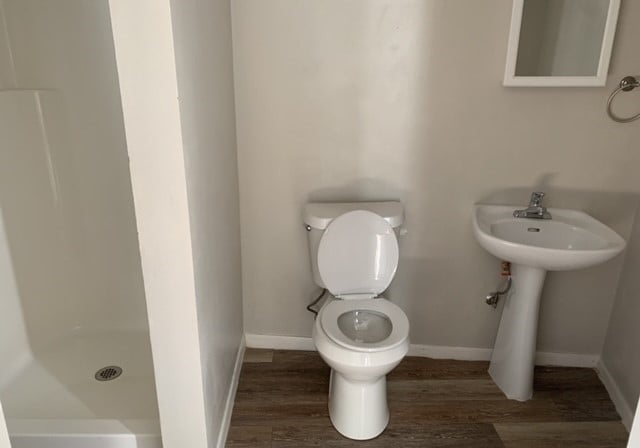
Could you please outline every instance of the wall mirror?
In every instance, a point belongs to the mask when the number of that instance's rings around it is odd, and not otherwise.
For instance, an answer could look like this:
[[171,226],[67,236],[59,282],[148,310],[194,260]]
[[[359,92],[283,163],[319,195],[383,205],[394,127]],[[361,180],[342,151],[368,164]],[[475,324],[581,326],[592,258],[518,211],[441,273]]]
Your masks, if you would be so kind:
[[620,4],[620,0],[514,0],[504,82],[504,86],[605,86]]

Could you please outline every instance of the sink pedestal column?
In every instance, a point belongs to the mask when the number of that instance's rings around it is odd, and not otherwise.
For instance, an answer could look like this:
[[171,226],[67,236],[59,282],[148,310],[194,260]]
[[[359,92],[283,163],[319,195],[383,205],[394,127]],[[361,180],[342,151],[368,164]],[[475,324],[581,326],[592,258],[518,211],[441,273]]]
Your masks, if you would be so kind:
[[532,398],[534,366],[539,309],[541,294],[547,270],[512,263],[512,290],[506,298],[490,364],[489,373],[495,382],[508,398],[520,401],[525,401]]

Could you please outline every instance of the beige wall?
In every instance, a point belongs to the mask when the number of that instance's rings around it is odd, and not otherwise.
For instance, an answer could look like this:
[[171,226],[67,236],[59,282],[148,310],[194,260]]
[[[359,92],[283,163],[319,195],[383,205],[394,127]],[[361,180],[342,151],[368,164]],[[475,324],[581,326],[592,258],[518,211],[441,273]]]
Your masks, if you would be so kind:
[[[245,331],[258,334],[310,336],[312,317],[304,308],[316,290],[309,268],[305,235],[300,216],[304,202],[314,200],[400,199],[406,207],[408,235],[402,238],[400,268],[388,294],[410,317],[412,343],[473,347],[492,347],[500,314],[483,303],[484,295],[497,286],[499,263],[474,242],[470,229],[471,205],[478,201],[525,204],[532,189],[546,190],[549,206],[583,208],[628,238],[637,206],[640,126],[620,126],[607,118],[603,109],[608,93],[623,74],[640,71],[636,42],[640,39],[640,4],[627,2],[622,12],[608,88],[502,88],[511,7],[510,0],[398,0],[345,1],[237,0],[233,2],[234,59],[240,183]],[[582,271],[550,274],[544,291],[538,347],[543,351],[600,354],[623,259],[619,257],[605,265]],[[618,107],[630,107],[631,101],[625,97]]]
[[[39,140],[40,147],[30,146],[38,160],[28,160],[21,167],[24,171],[16,174],[14,192],[25,192],[18,187],[20,181],[44,182],[44,189],[33,196],[17,197],[18,201],[51,209],[53,219],[44,219],[34,231],[49,244],[60,245],[54,263],[69,265],[69,275],[43,285],[37,271],[38,247],[34,240],[22,239],[8,230],[14,258],[30,253],[35,258],[15,270],[30,336],[35,345],[44,345],[54,337],[73,331],[86,330],[92,331],[122,329],[146,330],[147,325],[130,181],[107,1],[61,0],[2,0],[0,23],[0,88],[40,91],[31,125],[45,136]],[[19,222],[26,218],[18,208],[4,211],[9,218]],[[37,163],[47,163],[49,172],[38,172]]]
[[625,263],[608,329],[606,340],[602,353],[602,362],[619,389],[626,408],[620,413],[625,417],[630,416],[637,406],[640,393],[640,357],[637,350],[640,346],[640,278],[637,273],[640,268],[640,222],[637,217],[626,254]]

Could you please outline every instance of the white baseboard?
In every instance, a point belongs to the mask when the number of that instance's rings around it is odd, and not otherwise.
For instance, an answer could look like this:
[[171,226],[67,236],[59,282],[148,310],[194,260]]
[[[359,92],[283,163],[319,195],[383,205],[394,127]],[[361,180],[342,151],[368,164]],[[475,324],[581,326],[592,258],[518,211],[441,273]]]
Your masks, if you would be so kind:
[[242,367],[246,343],[246,337],[243,335],[238,349],[232,377],[226,400],[225,407],[216,446],[219,448],[225,448],[227,437],[230,425],[235,398],[241,371]]
[[311,338],[306,337],[284,336],[268,335],[244,334],[247,348],[266,349],[291,350],[314,351],[316,350]]
[[416,344],[411,344],[409,349],[408,356],[426,357],[436,359],[450,359],[468,361],[486,361],[490,359],[492,351],[492,349],[484,348],[445,346],[426,345]]
[[[492,348],[481,348],[411,344],[408,356],[427,357],[437,359],[450,359],[470,361],[489,361],[492,353]],[[245,334],[247,347],[265,349],[295,350],[316,351],[311,338],[303,337]],[[592,368],[596,367],[599,357],[598,355],[589,355],[569,353],[537,352],[536,357],[536,364],[573,367],[587,367]]]
[[602,360],[599,360],[596,368],[598,375],[608,392],[615,406],[617,411],[620,415],[623,423],[627,430],[630,431],[633,422],[634,412],[611,374]]
[[556,366],[573,367],[594,368],[597,366],[600,356],[596,354],[556,353],[558,352],[536,352],[535,364],[543,366]]

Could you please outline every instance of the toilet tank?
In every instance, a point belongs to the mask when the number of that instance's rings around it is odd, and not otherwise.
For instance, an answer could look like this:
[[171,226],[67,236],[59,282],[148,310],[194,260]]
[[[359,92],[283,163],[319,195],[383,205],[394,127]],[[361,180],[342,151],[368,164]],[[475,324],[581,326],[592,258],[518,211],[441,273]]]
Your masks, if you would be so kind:
[[303,221],[307,230],[309,250],[312,271],[315,283],[320,287],[326,288],[319,274],[317,261],[318,249],[321,237],[324,231],[333,219],[347,212],[358,210],[366,210],[377,214],[386,220],[392,227],[398,236],[399,230],[404,221],[404,210],[402,204],[398,201],[387,201],[383,202],[355,202],[333,203],[307,203],[304,208],[303,213]]

